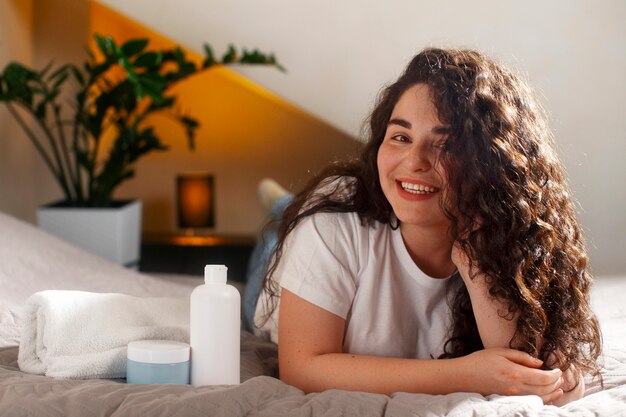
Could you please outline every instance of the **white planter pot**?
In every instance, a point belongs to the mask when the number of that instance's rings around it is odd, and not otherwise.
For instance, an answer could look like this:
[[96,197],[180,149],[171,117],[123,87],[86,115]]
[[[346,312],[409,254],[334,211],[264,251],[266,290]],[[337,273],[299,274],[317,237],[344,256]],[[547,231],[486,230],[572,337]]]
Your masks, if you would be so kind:
[[140,256],[140,246],[142,201],[135,200],[119,207],[105,208],[85,208],[61,207],[54,205],[40,207],[37,212],[37,221],[39,226],[48,232],[100,256],[128,267],[138,267]]

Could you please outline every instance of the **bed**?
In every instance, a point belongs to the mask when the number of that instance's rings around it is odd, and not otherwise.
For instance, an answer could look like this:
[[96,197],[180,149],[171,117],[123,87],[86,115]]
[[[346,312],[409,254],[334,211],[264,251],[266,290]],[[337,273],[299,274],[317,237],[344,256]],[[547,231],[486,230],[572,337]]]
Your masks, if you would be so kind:
[[251,415],[269,416],[290,415],[323,416],[451,416],[482,415],[505,416],[626,415],[626,310],[622,298],[626,291],[626,276],[604,277],[598,279],[593,294],[593,302],[603,329],[605,345],[602,360],[603,388],[596,382],[590,382],[586,396],[561,408],[543,405],[538,397],[530,396],[519,397],[483,396],[473,393],[457,393],[440,396],[400,393],[389,396],[336,390],[307,395],[277,379],[277,353],[276,346],[241,330],[241,384],[236,386],[130,385],[122,379],[58,379],[21,372],[17,364],[21,309],[26,299],[35,292],[50,289],[68,289],[95,292],[116,292],[139,296],[188,297],[193,287],[199,283],[198,278],[174,276],[151,276],[122,268],[61,241],[28,224],[0,213],[0,416],[130,416],[139,415],[162,416],[228,416]]

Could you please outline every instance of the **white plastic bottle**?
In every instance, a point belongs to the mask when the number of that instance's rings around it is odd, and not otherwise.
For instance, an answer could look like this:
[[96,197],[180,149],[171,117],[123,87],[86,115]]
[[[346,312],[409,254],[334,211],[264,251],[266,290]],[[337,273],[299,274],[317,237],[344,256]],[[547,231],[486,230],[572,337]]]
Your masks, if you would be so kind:
[[240,295],[237,289],[227,283],[227,267],[223,265],[205,265],[205,284],[195,288],[191,294],[190,303],[191,384],[195,386],[209,385],[240,384]]

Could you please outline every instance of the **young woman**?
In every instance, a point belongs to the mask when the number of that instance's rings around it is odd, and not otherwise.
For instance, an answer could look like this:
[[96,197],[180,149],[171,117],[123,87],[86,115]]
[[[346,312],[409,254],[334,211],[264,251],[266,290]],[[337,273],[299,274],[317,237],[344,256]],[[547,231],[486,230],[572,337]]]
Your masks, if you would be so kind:
[[275,258],[265,278],[265,290],[257,309],[257,321],[266,316],[265,327],[278,334],[280,379],[309,393],[332,388],[384,393],[401,391],[438,394],[460,391],[510,395],[539,395],[545,403],[561,404],[584,395],[583,373],[598,374],[596,361],[601,349],[599,326],[589,306],[590,276],[587,257],[573,203],[542,112],[527,86],[508,70],[475,51],[427,49],[415,56],[398,80],[384,89],[370,118],[370,136],[358,160],[329,166],[298,195],[283,215]]

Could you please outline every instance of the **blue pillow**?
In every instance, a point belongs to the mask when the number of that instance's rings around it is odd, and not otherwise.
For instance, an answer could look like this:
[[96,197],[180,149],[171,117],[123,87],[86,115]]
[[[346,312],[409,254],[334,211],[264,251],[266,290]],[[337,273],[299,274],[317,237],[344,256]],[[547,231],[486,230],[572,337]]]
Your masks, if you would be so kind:
[[[245,324],[245,328],[252,332],[254,329],[254,316],[259,296],[262,290],[263,282],[264,277],[277,244],[277,224],[275,223],[270,227],[266,228],[257,241],[255,246],[251,254],[246,275],[246,285],[243,296],[243,311]],[[271,220],[275,220],[279,219],[283,211],[292,201],[294,196],[290,193],[287,193],[276,199],[271,208],[269,216]]]

